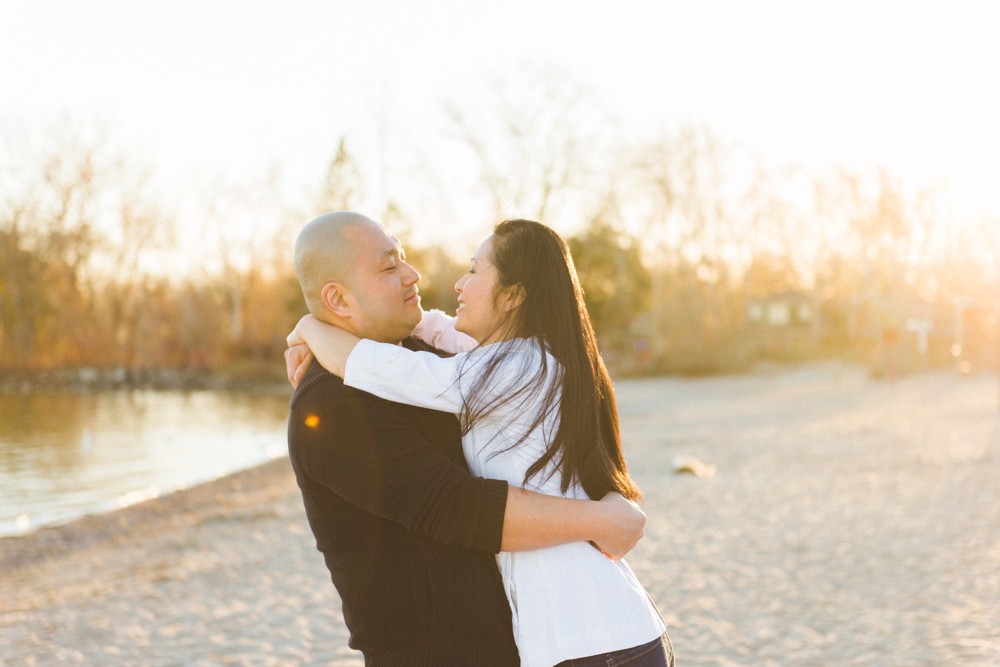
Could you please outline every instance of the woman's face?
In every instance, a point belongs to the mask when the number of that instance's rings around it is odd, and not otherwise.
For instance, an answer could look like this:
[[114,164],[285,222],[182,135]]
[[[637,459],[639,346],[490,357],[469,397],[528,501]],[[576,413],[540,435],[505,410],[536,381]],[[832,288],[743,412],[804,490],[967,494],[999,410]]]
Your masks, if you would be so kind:
[[455,288],[458,293],[459,306],[456,314],[455,329],[476,339],[479,343],[484,344],[496,341],[486,340],[492,336],[500,323],[500,318],[506,314],[497,308],[494,297],[498,277],[496,268],[492,265],[493,234],[479,246],[472,259],[469,271],[456,283]]

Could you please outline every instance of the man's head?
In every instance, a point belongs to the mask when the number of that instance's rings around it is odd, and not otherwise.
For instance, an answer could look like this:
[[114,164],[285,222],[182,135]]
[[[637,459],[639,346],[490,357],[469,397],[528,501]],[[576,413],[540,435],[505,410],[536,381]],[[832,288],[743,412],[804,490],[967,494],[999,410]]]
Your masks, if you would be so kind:
[[319,319],[346,329],[359,336],[383,342],[397,343],[409,335],[422,317],[417,287],[420,275],[404,261],[405,255],[398,240],[381,225],[360,214],[347,211],[325,213],[311,221],[299,234],[295,248],[295,269],[310,312]]

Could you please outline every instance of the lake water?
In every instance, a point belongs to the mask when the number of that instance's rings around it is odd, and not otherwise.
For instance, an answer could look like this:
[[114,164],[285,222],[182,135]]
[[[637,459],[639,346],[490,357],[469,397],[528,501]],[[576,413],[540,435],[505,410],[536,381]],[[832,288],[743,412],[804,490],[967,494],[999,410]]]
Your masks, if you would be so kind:
[[213,391],[175,392],[150,390],[85,394],[61,393],[0,395],[0,536],[19,535],[45,525],[62,523],[90,513],[108,511],[259,464],[287,453],[286,430],[288,395],[231,393]]

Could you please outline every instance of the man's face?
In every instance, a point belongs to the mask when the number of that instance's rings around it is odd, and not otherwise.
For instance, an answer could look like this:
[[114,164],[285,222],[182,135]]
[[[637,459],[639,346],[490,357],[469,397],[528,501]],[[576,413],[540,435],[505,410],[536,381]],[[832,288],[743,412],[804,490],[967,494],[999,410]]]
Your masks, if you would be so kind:
[[405,255],[398,240],[376,225],[364,225],[351,231],[352,239],[356,245],[357,253],[348,301],[354,316],[353,322],[360,336],[381,342],[398,343],[412,333],[422,316],[417,284],[421,275],[405,261]]

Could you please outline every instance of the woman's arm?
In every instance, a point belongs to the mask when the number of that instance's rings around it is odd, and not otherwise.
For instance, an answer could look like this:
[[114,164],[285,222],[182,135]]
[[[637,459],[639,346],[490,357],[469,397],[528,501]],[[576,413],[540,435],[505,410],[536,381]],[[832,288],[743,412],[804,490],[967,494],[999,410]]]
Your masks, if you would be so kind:
[[462,410],[462,397],[458,382],[465,354],[444,359],[428,352],[415,352],[401,346],[364,339],[307,315],[299,323],[287,339],[289,347],[285,355],[291,383],[295,386],[307,370],[311,360],[307,350],[331,373],[344,379],[344,384],[391,401],[457,414]]
[[[348,332],[334,333],[333,347],[326,349],[324,328],[333,326],[317,321],[310,315],[305,318],[313,321],[303,322],[287,337],[288,348],[285,353],[287,375],[290,382],[295,388],[308,369],[314,357],[309,345],[302,333],[308,330],[319,346],[324,347],[323,358],[330,362],[330,367],[321,358],[320,363],[331,372],[342,377],[343,372],[337,372],[346,362],[338,364],[350,336]],[[478,342],[470,336],[455,330],[453,318],[438,310],[426,312],[414,331],[413,336],[444,352],[453,353],[468,352],[478,347]],[[343,351],[340,347],[339,340],[343,340]]]
[[478,347],[478,342],[470,336],[464,333],[456,331],[454,327],[455,319],[439,310],[435,309],[424,313],[422,320],[413,331],[413,336],[444,352],[453,353],[468,352]]
[[391,401],[456,414],[462,411],[463,399],[459,381],[468,355],[464,354],[442,358],[430,352],[410,350],[400,345],[390,345],[365,339],[359,342],[350,354],[345,367],[344,384]]
[[[304,343],[322,366],[331,373],[343,378],[348,357],[361,339],[347,331],[321,321],[310,315],[306,315],[299,322],[286,340],[290,350]],[[299,359],[298,367],[294,375],[293,384],[297,383],[308,366],[308,359]],[[290,358],[286,352],[286,361]]]

